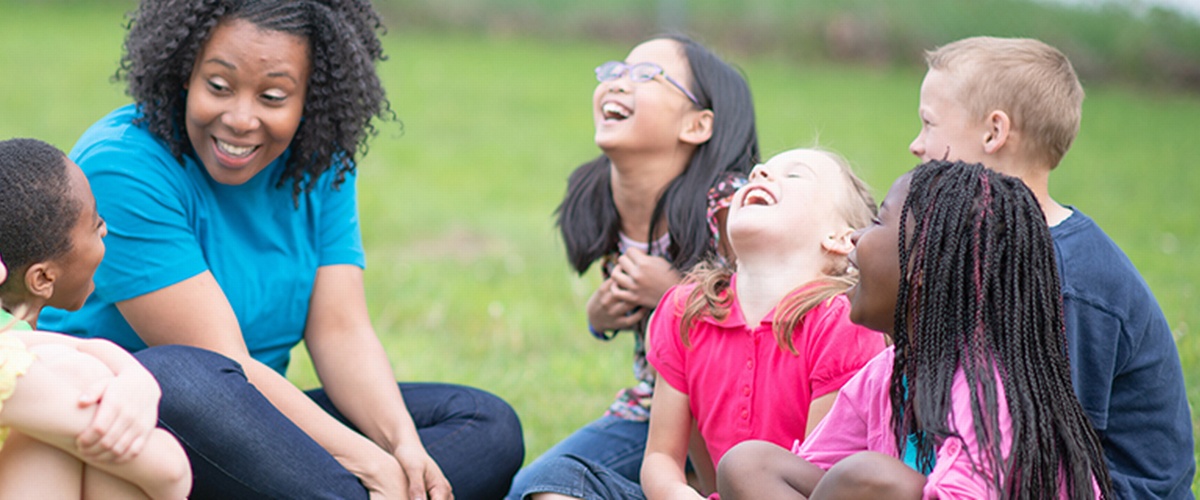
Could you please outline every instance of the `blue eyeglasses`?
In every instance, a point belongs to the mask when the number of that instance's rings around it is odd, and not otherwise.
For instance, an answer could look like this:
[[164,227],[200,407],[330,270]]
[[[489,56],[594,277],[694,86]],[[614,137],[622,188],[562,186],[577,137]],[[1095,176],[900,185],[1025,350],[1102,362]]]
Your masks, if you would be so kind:
[[697,98],[686,88],[677,81],[666,74],[662,67],[652,62],[643,62],[632,65],[628,65],[619,61],[609,61],[595,68],[596,79],[600,82],[605,82],[614,80],[628,74],[631,81],[640,83],[649,81],[660,75],[669,83],[682,92],[696,106],[701,106]]

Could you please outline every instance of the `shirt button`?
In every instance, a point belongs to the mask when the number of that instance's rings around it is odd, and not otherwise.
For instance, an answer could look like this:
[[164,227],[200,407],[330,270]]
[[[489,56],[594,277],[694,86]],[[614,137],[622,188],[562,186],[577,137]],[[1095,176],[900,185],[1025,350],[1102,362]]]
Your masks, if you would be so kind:
[[752,369],[753,367],[753,361],[752,359],[748,359],[746,363],[747,370],[748,369]]
[[745,385],[743,389],[743,393],[745,396],[749,396],[751,393],[751,389],[749,385]]
[[749,410],[743,410],[741,414],[741,418],[744,420],[748,419],[749,414],[748,411]]

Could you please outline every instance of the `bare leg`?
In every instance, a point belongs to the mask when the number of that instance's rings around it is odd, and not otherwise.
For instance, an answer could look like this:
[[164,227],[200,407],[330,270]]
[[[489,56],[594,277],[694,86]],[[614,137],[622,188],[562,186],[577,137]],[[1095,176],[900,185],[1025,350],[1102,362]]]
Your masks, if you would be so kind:
[[717,470],[717,486],[722,499],[729,500],[770,498],[775,499],[805,499],[816,486],[825,472],[783,448],[767,441],[745,441],[731,448],[722,458]]
[[821,500],[875,498],[902,499],[921,499],[926,478],[896,458],[876,452],[859,452],[839,462],[829,470],[819,483],[811,498]]
[[40,498],[79,498],[82,490],[83,465],[79,460],[63,451],[13,430],[9,435],[0,452],[0,500]]
[[89,500],[93,499],[100,500],[116,499],[145,500],[149,498],[141,489],[131,483],[93,467],[85,466],[83,476],[83,500]]
[[0,423],[70,454],[83,462],[136,485],[152,498],[184,498],[190,490],[191,478],[186,454],[173,436],[160,429],[153,431],[142,453],[132,460],[121,464],[103,461],[91,462],[79,456],[75,444],[75,438],[91,421],[95,413],[95,406],[79,407],[78,400],[81,392],[96,381],[113,375],[105,365],[93,357],[70,349],[57,350],[41,348],[60,347],[46,345],[35,348],[39,358],[18,381],[15,393],[4,403],[0,416]]

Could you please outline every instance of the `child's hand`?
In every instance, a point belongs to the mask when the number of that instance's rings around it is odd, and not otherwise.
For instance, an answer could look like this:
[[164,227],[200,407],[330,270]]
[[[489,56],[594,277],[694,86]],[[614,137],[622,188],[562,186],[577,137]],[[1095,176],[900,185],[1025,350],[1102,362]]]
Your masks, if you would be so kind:
[[126,462],[134,458],[142,451],[151,432],[156,427],[158,402],[162,392],[151,375],[143,371],[127,370],[116,376],[94,384],[81,394],[79,401],[81,407],[97,405],[96,412],[90,424],[76,439],[76,445],[83,458],[118,463]]
[[646,308],[654,308],[669,288],[679,283],[683,277],[671,265],[669,261],[660,257],[652,256],[636,248],[631,248],[620,256],[612,273],[612,278],[621,292],[617,294],[618,298]]
[[588,301],[587,310],[589,324],[595,329],[604,331],[629,329],[638,323],[647,313],[647,309],[643,308],[639,309],[637,304],[620,298],[622,294],[628,297],[629,293],[619,289],[612,278],[604,280],[604,281]]

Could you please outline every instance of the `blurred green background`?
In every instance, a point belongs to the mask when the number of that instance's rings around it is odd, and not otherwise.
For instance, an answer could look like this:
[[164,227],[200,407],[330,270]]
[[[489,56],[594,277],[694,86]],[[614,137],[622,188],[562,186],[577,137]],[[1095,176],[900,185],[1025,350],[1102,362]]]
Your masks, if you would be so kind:
[[[846,154],[880,199],[894,178],[917,163],[906,148],[918,129],[917,92],[923,73],[920,51],[968,35],[1033,36],[1060,46],[1077,65],[1088,93],[1080,136],[1051,181],[1053,196],[1090,214],[1130,256],[1157,296],[1176,337],[1192,402],[1200,401],[1200,257],[1200,168],[1200,89],[1200,26],[1194,18],[1151,7],[1130,11],[1111,5],[1084,8],[1017,0],[959,2],[947,0],[845,1],[779,0],[645,2],[617,0],[587,4],[562,0],[400,0],[378,3],[390,30],[384,41],[390,59],[379,68],[401,123],[384,123],[361,164],[360,203],[368,256],[367,289],[371,313],[400,379],[456,382],[486,388],[510,401],[523,419],[529,460],[584,423],[602,414],[616,390],[631,383],[630,340],[626,334],[604,344],[587,334],[583,304],[600,280],[595,270],[578,277],[569,268],[552,218],[571,169],[599,152],[591,140],[592,67],[605,60],[622,59],[631,47],[668,24],[683,29],[744,70],[754,94],[764,155],[816,143]],[[125,12],[135,7],[133,1],[0,1],[0,138],[32,135],[68,150],[86,126],[129,99],[111,78],[120,55]],[[303,387],[318,384],[305,354],[299,347],[289,377]]]

